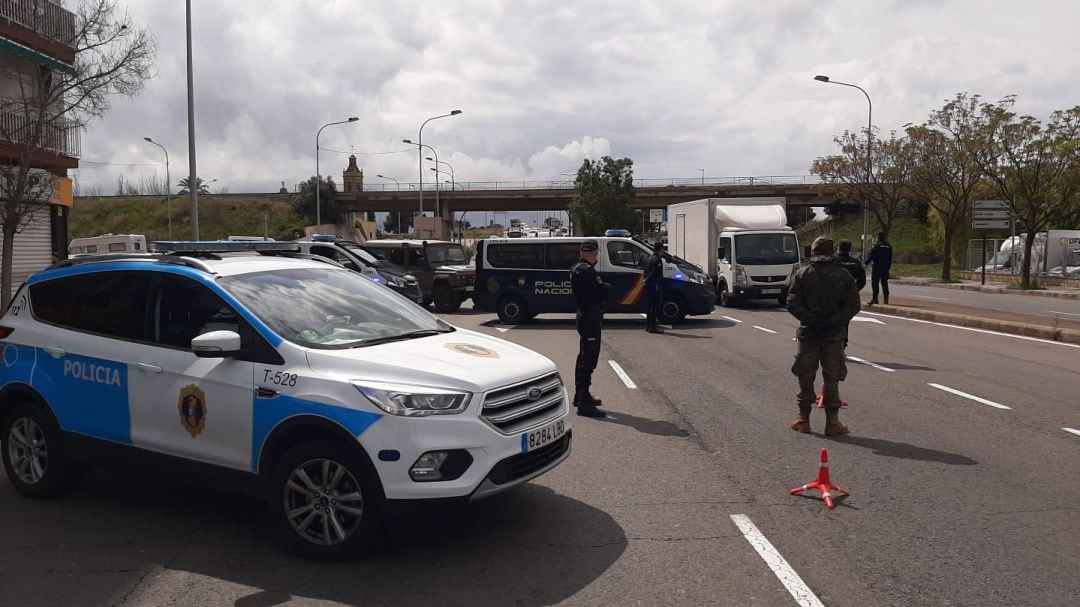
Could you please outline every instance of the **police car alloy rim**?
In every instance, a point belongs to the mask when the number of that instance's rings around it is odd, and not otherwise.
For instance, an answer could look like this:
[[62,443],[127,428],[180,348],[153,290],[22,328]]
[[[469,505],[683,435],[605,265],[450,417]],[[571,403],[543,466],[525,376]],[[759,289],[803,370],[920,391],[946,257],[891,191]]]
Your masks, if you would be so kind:
[[285,514],[295,532],[309,542],[320,545],[335,545],[346,541],[358,528],[363,517],[363,499],[360,487],[352,473],[340,463],[326,459],[317,459],[307,461],[294,469],[284,488]]
[[14,421],[9,431],[8,438],[8,454],[15,475],[24,483],[28,485],[34,485],[41,481],[46,472],[48,463],[48,451],[43,429],[33,420],[26,417],[20,417]]

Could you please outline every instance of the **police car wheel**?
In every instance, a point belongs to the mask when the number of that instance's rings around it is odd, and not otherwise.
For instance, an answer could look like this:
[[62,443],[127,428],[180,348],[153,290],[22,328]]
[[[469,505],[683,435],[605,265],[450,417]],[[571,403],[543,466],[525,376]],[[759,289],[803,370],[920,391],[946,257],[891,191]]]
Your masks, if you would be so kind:
[[353,557],[373,548],[377,543],[381,528],[381,493],[359,455],[337,442],[326,440],[312,440],[297,445],[285,453],[275,465],[271,487],[270,501],[275,522],[291,546],[301,554],[309,558],[331,560]]
[[462,302],[462,298],[460,294],[450,286],[443,285],[436,288],[433,294],[433,300],[436,311],[443,313],[453,313],[460,309]]
[[33,498],[47,498],[62,495],[70,488],[71,478],[67,471],[61,444],[60,431],[51,417],[38,406],[26,403],[15,406],[5,419],[0,440],[4,468],[8,478],[22,495]]
[[522,323],[530,317],[524,300],[516,296],[511,295],[503,298],[498,302],[497,313],[501,323],[510,325]]
[[664,301],[660,310],[660,318],[662,322],[668,323],[672,324],[682,322],[685,318],[687,314],[685,301],[680,296],[672,296]]

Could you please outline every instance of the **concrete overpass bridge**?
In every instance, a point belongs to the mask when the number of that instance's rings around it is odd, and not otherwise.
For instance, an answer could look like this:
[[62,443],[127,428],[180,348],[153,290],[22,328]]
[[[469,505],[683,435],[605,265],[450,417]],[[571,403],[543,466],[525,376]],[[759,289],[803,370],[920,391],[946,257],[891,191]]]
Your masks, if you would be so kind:
[[[818,182],[813,176],[732,177],[724,180],[635,180],[635,197],[630,206],[639,209],[659,209],[675,203],[710,197],[785,197],[790,207],[826,206],[838,201],[838,187]],[[576,192],[573,181],[518,182],[473,182],[453,184],[453,189],[441,189],[437,193],[434,184],[424,183],[424,212],[438,211],[440,216],[449,219],[456,211],[537,211],[566,210]],[[414,212],[418,210],[420,189],[416,183],[380,186],[365,185],[363,191],[337,193],[336,200],[346,210],[356,212]]]

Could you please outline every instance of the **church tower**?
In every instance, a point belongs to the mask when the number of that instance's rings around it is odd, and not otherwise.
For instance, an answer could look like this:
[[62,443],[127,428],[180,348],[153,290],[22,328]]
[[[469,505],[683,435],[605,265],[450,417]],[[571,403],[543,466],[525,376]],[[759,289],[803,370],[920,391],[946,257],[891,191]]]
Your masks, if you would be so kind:
[[362,170],[357,166],[357,160],[355,155],[350,155],[348,167],[343,172],[343,191],[347,193],[359,193],[363,191],[363,180],[364,178]]

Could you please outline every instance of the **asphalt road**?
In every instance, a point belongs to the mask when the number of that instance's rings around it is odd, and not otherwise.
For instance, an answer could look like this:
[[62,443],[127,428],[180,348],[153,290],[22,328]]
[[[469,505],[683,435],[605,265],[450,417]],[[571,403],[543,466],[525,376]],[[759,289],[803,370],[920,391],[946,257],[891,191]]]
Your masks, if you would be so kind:
[[[517,605],[814,605],[1058,605],[1080,605],[1080,510],[1076,466],[1080,458],[1080,437],[1061,428],[1080,429],[1080,348],[867,314],[853,324],[848,354],[878,366],[853,362],[842,391],[852,435],[836,439],[793,433],[786,425],[795,412],[792,363],[794,320],[782,309],[751,305],[697,318],[661,336],[647,335],[638,316],[609,319],[595,389],[613,413],[611,420],[574,419],[574,451],[567,463],[522,489],[473,506],[393,519],[385,551],[364,561],[334,564],[298,561],[269,538],[259,502],[159,480],[97,471],[66,499],[40,502],[19,498],[5,481],[0,483],[0,605]],[[447,320],[532,347],[555,360],[569,384],[577,339],[569,316],[542,317],[526,325],[504,328],[487,315],[464,312]],[[852,493],[829,512],[816,497],[790,496],[788,490],[813,479],[821,447],[828,447],[834,481]],[[753,546],[731,516],[744,515],[776,550]],[[982,398],[983,402],[933,387],[931,383]],[[819,433],[824,416],[816,412],[811,423]]]
[[[1047,326],[1055,325],[1068,328],[1080,328],[1080,299],[1070,299],[1014,294],[974,291],[925,286],[890,284],[890,303],[907,306],[932,308],[956,313],[989,316]],[[870,300],[869,285],[862,292],[864,302]]]

